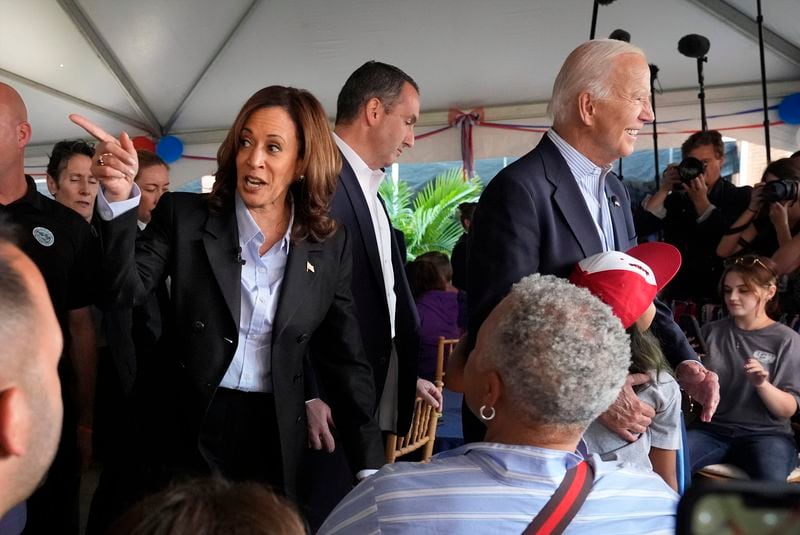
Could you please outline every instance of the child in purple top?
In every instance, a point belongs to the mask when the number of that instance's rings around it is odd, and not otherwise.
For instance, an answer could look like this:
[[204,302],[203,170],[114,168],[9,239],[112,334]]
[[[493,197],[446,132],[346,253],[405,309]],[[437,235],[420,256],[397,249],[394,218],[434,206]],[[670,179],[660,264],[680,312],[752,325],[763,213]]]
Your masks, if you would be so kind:
[[[420,321],[420,349],[418,357],[418,373],[420,377],[432,381],[435,375],[438,341],[440,336],[451,339],[460,337],[460,330],[457,324],[458,314],[457,292],[448,290],[448,281],[437,266],[441,260],[437,258],[435,264],[429,252],[409,264],[407,268],[409,281],[416,304]],[[446,261],[446,256],[442,255]]]

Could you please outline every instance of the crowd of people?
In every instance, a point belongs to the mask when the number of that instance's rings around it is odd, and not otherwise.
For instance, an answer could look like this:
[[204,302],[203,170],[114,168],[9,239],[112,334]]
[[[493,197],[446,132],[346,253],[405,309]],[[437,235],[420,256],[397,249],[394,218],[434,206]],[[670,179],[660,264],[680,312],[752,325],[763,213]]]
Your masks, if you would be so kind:
[[[688,456],[692,473],[721,461],[738,465],[754,479],[785,482],[799,455],[790,422],[800,402],[800,337],[790,323],[800,310],[794,273],[800,265],[800,156],[773,161],[756,187],[736,187],[723,175],[724,145],[719,131],[701,131],[687,138],[681,152],[700,166],[692,177],[680,166],[668,166],[657,190],[635,207],[611,163],[632,153],[640,129],[652,120],[649,69],[643,50],[622,41],[594,39],[570,52],[555,80],[550,108],[554,123],[535,148],[493,177],[477,204],[463,203],[459,215],[465,231],[451,255],[431,250],[410,262],[377,192],[384,170],[413,145],[421,88],[398,67],[371,60],[352,72],[340,91],[333,130],[321,103],[307,90],[275,85],[256,91],[242,106],[218,151],[214,186],[209,194],[169,193],[169,166],[153,153],[136,149],[126,133],[115,136],[80,115],[69,118],[97,142],[63,141],[53,147],[47,169],[48,199],[24,171],[25,148],[32,135],[25,104],[13,87],[0,83],[0,422],[0,534],[78,534],[80,477],[93,458],[101,460],[102,470],[89,515],[87,533],[232,533],[531,532],[550,522],[577,533],[673,533],[679,493],[680,450]],[[440,337],[462,338],[446,366],[447,387],[463,393],[464,445],[423,463],[384,464],[384,438],[409,431],[417,397],[441,411],[442,391],[435,383],[436,347]],[[687,310],[724,302],[727,317],[704,324],[693,346],[674,318],[675,302]],[[681,394],[700,406],[695,418],[681,413]]]

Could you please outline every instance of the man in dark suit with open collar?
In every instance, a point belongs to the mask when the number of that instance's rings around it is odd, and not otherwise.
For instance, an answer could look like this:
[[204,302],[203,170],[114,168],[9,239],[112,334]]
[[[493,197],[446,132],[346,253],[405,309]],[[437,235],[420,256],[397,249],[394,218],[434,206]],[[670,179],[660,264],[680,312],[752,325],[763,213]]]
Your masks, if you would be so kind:
[[[627,250],[637,243],[627,190],[610,170],[614,159],[632,154],[639,129],[652,120],[648,65],[642,50],[622,41],[597,40],[584,43],[570,54],[555,81],[550,108],[554,119],[553,126],[536,148],[500,172],[487,187],[480,200],[470,234],[470,255],[468,275],[469,331],[475,334],[489,312],[509,290],[512,283],[533,272],[566,276],[581,259],[605,250]],[[704,369],[664,304],[659,302],[653,329],[683,388],[704,405],[703,420],[710,420],[719,399],[719,387],[716,375]],[[654,410],[637,399],[631,385],[650,380],[645,376],[631,376],[617,401],[601,418],[606,425],[628,440],[634,440],[649,424]],[[465,439],[481,440],[482,431],[477,419],[465,411]]]
[[[377,407],[378,422],[383,431],[404,435],[410,427],[417,393],[435,406],[440,406],[441,394],[431,382],[417,378],[418,316],[404,270],[404,261],[384,206],[377,194],[378,186],[384,178],[383,168],[393,164],[403,151],[414,144],[413,129],[419,115],[419,96],[417,83],[400,69],[380,62],[370,61],[361,66],[348,78],[338,97],[335,140],[342,154],[342,167],[331,206],[331,216],[347,229],[353,251],[352,292],[365,352],[372,366],[379,403]],[[345,474],[342,458],[334,451],[332,456],[312,457],[311,463],[319,463],[314,480],[310,482],[311,515],[330,511],[350,489],[346,487],[335,488],[334,482],[344,480],[335,473]],[[311,434],[309,439],[314,447],[333,450],[332,438],[323,425],[318,440]],[[313,528],[325,518],[309,516]],[[323,423],[327,418],[323,416],[316,419]]]
[[377,393],[381,396],[379,422],[383,430],[404,434],[410,426],[416,392],[431,395],[430,383],[417,380],[418,318],[403,267],[404,263],[383,204],[377,195],[377,189],[384,176],[383,168],[395,162],[405,148],[413,147],[414,140],[413,129],[419,115],[419,95],[416,82],[398,68],[371,60],[357,69],[346,82],[338,97],[335,140],[343,156],[343,164],[331,209],[332,216],[347,229],[353,244],[353,294],[365,349],[373,368]]

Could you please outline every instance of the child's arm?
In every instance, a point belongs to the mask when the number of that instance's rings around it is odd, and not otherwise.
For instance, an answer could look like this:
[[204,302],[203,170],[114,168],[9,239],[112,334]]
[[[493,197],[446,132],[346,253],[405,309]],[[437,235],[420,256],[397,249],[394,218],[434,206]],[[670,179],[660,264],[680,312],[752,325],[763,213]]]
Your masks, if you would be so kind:
[[676,450],[668,450],[655,447],[650,447],[649,457],[654,470],[671,488],[677,492],[678,488],[676,465],[677,460]]

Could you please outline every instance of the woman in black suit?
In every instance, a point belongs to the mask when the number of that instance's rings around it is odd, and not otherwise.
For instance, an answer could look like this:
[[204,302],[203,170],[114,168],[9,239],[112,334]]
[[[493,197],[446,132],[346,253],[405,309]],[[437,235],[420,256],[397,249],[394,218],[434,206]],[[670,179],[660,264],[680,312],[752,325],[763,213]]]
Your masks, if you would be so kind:
[[[257,92],[245,103],[218,152],[216,181],[211,194],[170,193],[162,197],[144,234],[136,240],[136,209],[125,209],[135,204],[139,194],[131,179],[136,170],[136,153],[126,133],[118,141],[85,119],[71,117],[100,141],[92,169],[103,185],[104,198],[100,201],[106,261],[103,268],[118,306],[130,306],[141,301],[169,276],[170,280],[169,332],[164,333],[158,353],[140,365],[133,396],[133,447],[124,457],[125,471],[144,478],[149,491],[180,475],[214,472],[236,480],[255,480],[268,483],[294,498],[303,450],[327,431],[319,422],[308,427],[316,436],[308,437],[306,409],[318,405],[315,375],[321,382],[354,471],[379,467],[383,461],[380,433],[372,415],[375,395],[371,370],[362,349],[350,295],[351,256],[346,235],[327,214],[341,163],[322,106],[308,91],[272,85]],[[116,483],[128,493],[132,485]]]

